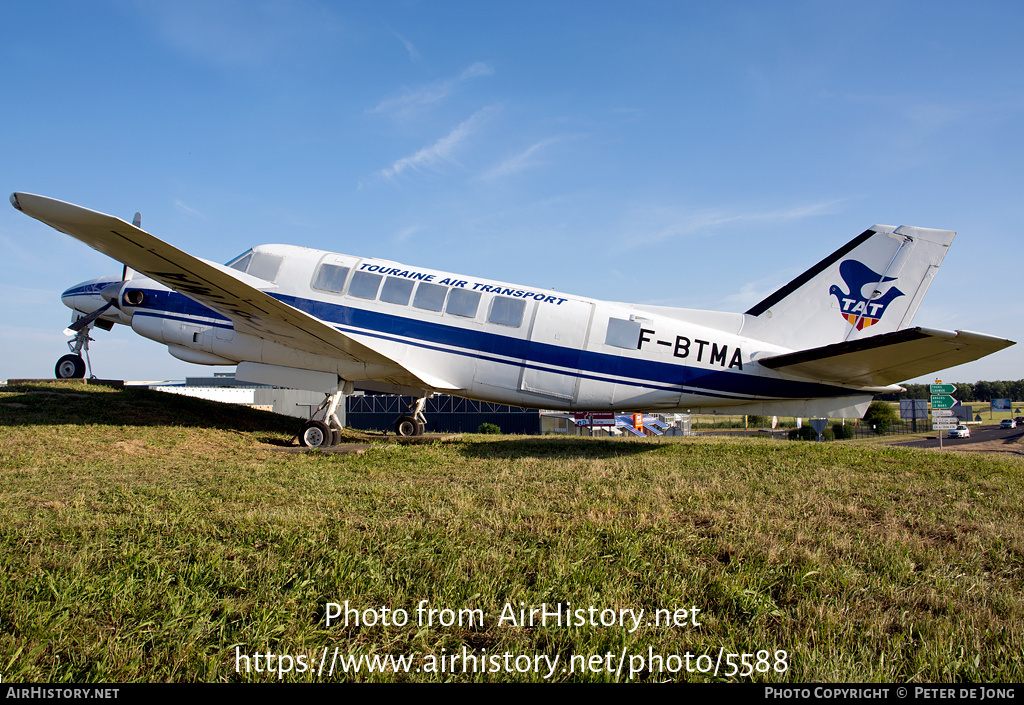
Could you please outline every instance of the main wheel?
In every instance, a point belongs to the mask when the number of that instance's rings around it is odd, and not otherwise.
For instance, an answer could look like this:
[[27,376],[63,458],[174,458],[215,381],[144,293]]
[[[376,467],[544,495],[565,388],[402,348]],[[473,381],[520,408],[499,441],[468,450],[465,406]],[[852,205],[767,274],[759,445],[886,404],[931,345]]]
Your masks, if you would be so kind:
[[60,358],[55,367],[55,378],[62,379],[85,378],[86,366],[84,361],[80,356],[73,354],[69,354]]
[[312,420],[305,424],[299,436],[300,446],[314,448],[327,447],[331,444],[332,436],[332,432],[326,424],[320,421]]
[[396,434],[400,436],[413,436],[422,435],[423,431],[423,424],[419,422],[412,416],[402,416],[396,423]]

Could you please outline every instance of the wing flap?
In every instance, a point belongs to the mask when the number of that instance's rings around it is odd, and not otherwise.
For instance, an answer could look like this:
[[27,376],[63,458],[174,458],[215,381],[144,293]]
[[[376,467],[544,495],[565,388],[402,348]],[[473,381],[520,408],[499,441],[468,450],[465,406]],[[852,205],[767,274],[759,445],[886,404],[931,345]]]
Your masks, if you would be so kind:
[[1015,344],[1009,340],[967,331],[947,331],[916,327],[847,342],[759,359],[758,363],[767,368],[810,379],[852,386],[871,387],[883,387],[974,360]]
[[310,315],[274,298],[224,268],[193,256],[118,218],[58,200],[32,194],[16,193],[10,198],[16,208],[166,286],[187,296],[230,319],[237,331],[269,340],[307,353],[359,363],[379,369],[372,377],[396,384],[432,389],[455,389],[449,383],[432,375],[414,372],[399,362]]

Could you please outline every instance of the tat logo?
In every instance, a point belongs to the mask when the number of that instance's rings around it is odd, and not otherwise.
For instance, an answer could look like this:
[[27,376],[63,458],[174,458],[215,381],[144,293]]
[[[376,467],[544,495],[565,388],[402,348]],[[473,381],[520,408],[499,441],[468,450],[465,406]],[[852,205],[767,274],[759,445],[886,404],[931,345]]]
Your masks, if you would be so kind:
[[841,315],[852,325],[861,330],[878,322],[891,302],[904,294],[893,285],[882,295],[874,288],[866,299],[862,290],[869,285],[873,286],[886,282],[896,281],[896,277],[883,277],[859,261],[853,260],[845,260],[840,264],[839,273],[849,291],[844,293],[838,285],[831,285],[829,293],[837,297],[841,310]]

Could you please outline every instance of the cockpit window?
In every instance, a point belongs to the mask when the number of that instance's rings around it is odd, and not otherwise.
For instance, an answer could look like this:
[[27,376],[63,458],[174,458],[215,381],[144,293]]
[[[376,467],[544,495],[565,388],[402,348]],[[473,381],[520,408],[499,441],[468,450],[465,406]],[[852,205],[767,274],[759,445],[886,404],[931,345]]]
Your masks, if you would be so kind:
[[257,252],[253,252],[251,260],[246,271],[248,274],[266,281],[276,281],[280,267],[283,262],[283,258],[278,256]]
[[226,266],[241,272],[245,272],[249,264],[252,257],[252,250],[250,249],[228,262]]

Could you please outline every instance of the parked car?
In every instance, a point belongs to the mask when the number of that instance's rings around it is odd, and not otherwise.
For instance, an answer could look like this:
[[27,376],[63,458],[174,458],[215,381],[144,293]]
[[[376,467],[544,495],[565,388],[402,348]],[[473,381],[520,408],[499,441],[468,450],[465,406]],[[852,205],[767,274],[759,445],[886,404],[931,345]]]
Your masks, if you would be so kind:
[[1016,428],[1017,424],[1016,419],[1003,419],[1000,424],[1000,427],[1004,429],[1012,429]]
[[949,438],[969,438],[971,434],[970,429],[965,425],[961,424],[954,429],[949,430],[947,436]]

